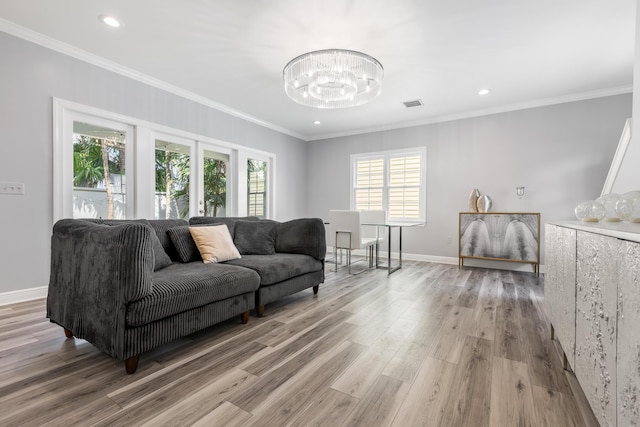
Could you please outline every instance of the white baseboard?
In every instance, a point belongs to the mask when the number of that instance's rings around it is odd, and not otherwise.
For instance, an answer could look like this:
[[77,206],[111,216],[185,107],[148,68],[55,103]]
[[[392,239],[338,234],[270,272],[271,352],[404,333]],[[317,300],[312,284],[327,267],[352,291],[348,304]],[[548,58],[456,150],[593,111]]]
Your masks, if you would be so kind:
[[[515,271],[524,272],[532,272],[533,268],[531,264],[523,263],[517,263],[505,261],[481,260],[467,259],[465,261],[465,266]],[[409,253],[403,252],[402,256],[403,260],[419,261],[453,265],[459,265],[459,257],[450,257]],[[353,250],[354,255],[365,256],[365,250]],[[387,251],[379,251],[380,260],[386,259],[387,255]],[[545,266],[541,264],[539,269],[541,274],[545,272]],[[332,253],[332,247],[327,247],[327,254]],[[392,257],[397,257],[397,252],[392,252]]]
[[33,300],[47,297],[48,286],[44,286],[40,287],[32,288],[21,290],[12,291],[0,293],[0,306]]
[[[453,265],[458,265],[458,258],[453,257],[449,257],[419,254],[403,253],[403,260],[421,261],[428,262]],[[385,254],[386,257],[386,251]]]

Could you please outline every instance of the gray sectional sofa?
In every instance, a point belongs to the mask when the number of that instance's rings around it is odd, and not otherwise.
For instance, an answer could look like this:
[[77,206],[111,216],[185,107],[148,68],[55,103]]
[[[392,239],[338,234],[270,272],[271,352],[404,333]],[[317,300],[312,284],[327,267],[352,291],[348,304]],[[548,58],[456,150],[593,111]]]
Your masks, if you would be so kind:
[[[65,219],[54,224],[51,251],[51,271],[47,303],[47,317],[64,328],[66,336],[85,339],[110,356],[124,361],[128,373],[135,373],[140,354],[168,342],[239,315],[243,323],[248,322],[250,309],[255,308],[258,316],[263,316],[265,305],[282,297],[312,287],[317,294],[319,284],[324,281],[325,231],[322,220],[308,218],[282,222],[244,218],[193,217],[189,220],[101,220]],[[225,223],[242,258],[220,263],[204,264],[189,232],[189,226],[199,227]]]

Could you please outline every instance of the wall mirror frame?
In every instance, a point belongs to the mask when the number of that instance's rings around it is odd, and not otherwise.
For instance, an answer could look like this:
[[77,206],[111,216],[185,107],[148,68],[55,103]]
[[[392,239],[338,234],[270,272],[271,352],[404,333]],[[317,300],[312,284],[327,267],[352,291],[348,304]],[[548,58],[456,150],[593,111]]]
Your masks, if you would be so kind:
[[[601,194],[602,195],[611,193],[624,186],[624,183],[615,182],[617,179],[624,161],[631,141],[632,131],[632,119],[630,118],[626,120],[626,121],[612,162],[603,188]],[[627,163],[632,161],[632,159],[626,158]]]

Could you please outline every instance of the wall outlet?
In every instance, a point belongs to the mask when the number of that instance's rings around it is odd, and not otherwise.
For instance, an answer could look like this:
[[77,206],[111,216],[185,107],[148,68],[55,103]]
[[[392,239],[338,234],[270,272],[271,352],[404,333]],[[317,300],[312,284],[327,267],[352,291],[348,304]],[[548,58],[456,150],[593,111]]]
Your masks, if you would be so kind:
[[24,183],[6,182],[0,182],[0,194],[24,195],[25,190]]

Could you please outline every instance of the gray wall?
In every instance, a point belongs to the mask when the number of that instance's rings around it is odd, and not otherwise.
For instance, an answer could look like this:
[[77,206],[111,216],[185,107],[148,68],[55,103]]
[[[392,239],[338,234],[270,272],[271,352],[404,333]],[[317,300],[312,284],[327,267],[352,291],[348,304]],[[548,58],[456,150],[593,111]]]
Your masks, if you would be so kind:
[[282,220],[303,216],[306,212],[306,175],[307,143],[204,106],[40,46],[0,32],[0,51],[3,55],[0,70],[0,181],[19,182],[25,183],[26,192],[24,196],[0,195],[0,293],[48,285],[51,228],[53,219],[52,206],[52,96],[237,144],[274,153],[277,159],[276,218]]
[[521,210],[541,213],[541,221],[575,219],[574,208],[580,201],[599,197],[625,121],[631,114],[632,95],[614,96],[408,128],[331,139],[313,142],[309,149],[308,188],[313,197],[309,198],[309,215],[327,218],[328,209],[348,209],[350,202],[350,154],[423,146],[427,147],[427,223],[425,227],[408,229],[404,235],[403,248],[406,253],[432,256],[457,257],[458,212],[468,210],[467,197],[474,187],[493,199],[493,211],[520,211],[519,202],[515,193],[515,186],[526,186]]

